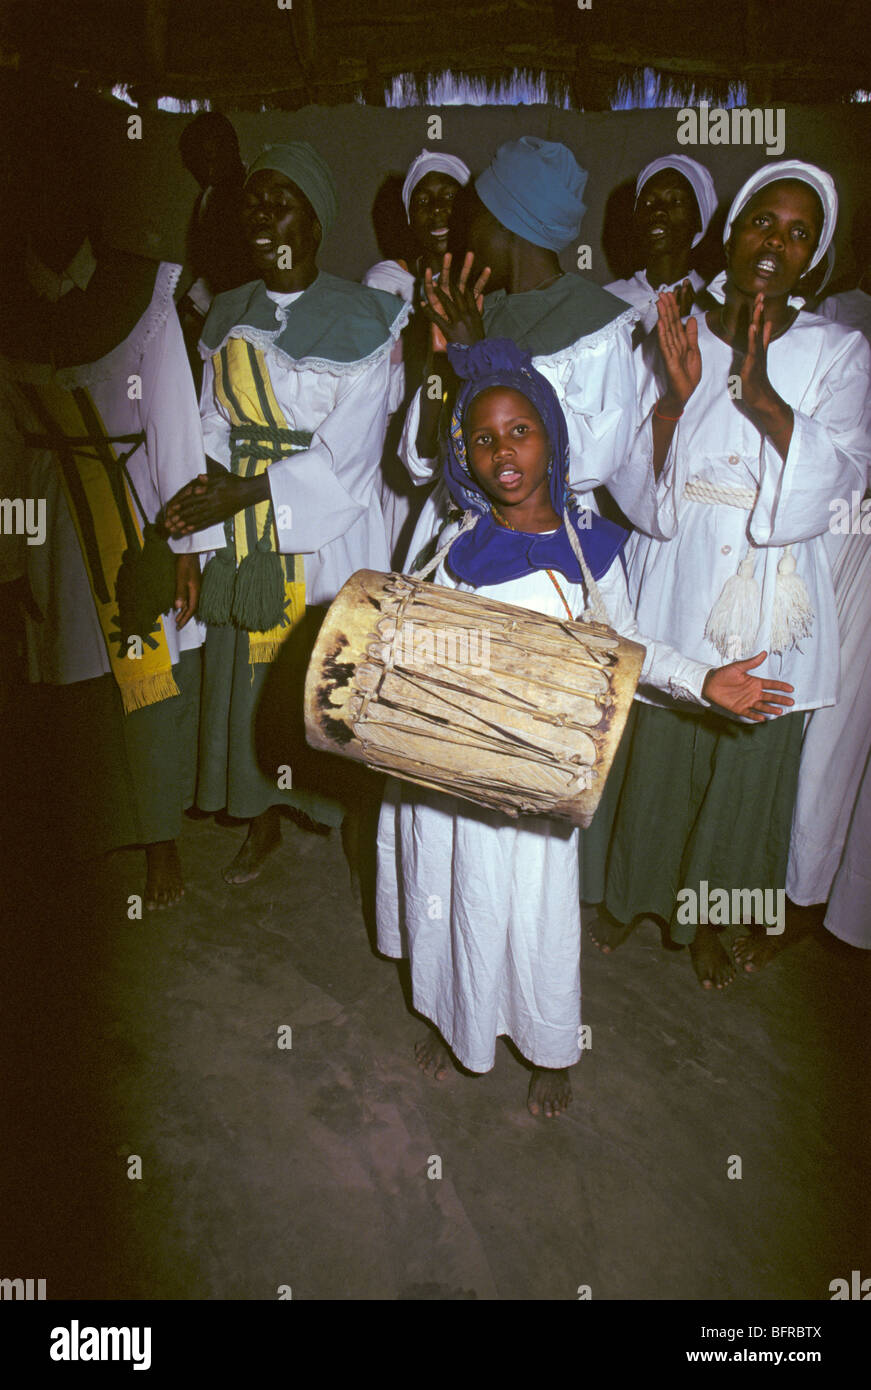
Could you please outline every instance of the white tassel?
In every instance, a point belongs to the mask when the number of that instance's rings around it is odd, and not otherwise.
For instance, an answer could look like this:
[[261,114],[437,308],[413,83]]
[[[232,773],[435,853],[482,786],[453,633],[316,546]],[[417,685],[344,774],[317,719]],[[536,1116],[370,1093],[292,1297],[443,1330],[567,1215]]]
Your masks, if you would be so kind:
[[770,640],[770,652],[775,653],[784,652],[796,645],[799,640],[810,636],[813,628],[814,612],[804,580],[796,573],[796,563],[791,546],[787,544],[778,563]]
[[753,646],[759,623],[760,599],[759,587],[754,578],[755,557],[749,549],[739,567],[738,573],[727,580],[709,615],[704,633],[726,662],[737,660],[753,654]]

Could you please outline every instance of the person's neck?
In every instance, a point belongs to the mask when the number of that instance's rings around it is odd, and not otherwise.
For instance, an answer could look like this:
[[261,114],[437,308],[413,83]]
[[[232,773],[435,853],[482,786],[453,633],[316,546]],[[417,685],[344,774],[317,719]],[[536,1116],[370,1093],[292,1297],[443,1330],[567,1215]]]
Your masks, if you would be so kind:
[[539,248],[528,242],[519,242],[512,258],[506,289],[507,294],[523,293],[546,288],[562,276],[563,272],[556,252],[545,248]]
[[491,509],[498,524],[510,531],[518,531],[528,533],[542,533],[557,530],[562,523],[549,501],[540,502],[533,498],[525,502],[511,505],[502,503],[491,503]]
[[[725,299],[722,306],[712,311],[714,325],[713,330],[719,336],[739,344],[746,342],[747,332],[754,310],[755,296],[741,291],[727,278],[725,289]],[[789,306],[788,293],[774,297],[766,297],[763,307],[763,324],[771,323],[772,339],[785,332],[794,321],[796,311]],[[718,325],[723,330],[717,333]]]
[[267,290],[275,293],[286,294],[303,291],[309,287],[318,276],[318,268],[314,261],[307,261],[291,269],[274,270],[262,278]]
[[645,268],[647,279],[652,289],[656,290],[665,285],[672,285],[687,278],[690,273],[690,266],[689,255],[685,252],[674,252],[664,251],[651,257]]

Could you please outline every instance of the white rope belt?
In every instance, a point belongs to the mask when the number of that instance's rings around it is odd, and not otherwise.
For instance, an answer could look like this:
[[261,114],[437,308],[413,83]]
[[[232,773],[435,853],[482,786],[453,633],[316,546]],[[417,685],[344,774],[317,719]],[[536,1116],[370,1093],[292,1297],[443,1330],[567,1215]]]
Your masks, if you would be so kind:
[[707,504],[723,504],[749,511],[753,509],[758,495],[756,489],[735,487],[712,483],[697,476],[691,476],[685,485],[683,497],[692,501]]

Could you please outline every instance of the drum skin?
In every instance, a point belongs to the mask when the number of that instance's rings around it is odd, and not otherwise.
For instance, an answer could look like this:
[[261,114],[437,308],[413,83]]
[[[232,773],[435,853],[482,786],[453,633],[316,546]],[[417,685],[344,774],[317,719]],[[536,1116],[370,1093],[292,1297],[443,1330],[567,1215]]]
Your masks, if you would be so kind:
[[637,687],[645,649],[603,625],[555,618],[406,575],[361,570],[352,575],[329,608],[313,650],[306,677],[304,703],[306,741],[314,748],[354,759],[372,768],[513,816],[526,814],[554,816],[587,827],[599,802]]

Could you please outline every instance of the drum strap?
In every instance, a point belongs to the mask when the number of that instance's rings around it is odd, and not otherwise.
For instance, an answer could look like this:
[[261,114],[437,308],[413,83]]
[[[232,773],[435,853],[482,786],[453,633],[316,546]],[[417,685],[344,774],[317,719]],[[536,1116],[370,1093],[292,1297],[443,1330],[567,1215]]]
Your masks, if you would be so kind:
[[[564,510],[563,519],[572,549],[579,563],[588,601],[588,609],[584,616],[585,621],[594,620],[610,627],[610,621],[608,612],[600,591],[587,563],[574,527],[571,523],[567,510]],[[468,509],[464,515],[458,531],[418,572],[414,572],[414,578],[423,579],[435,571],[459,537],[473,529],[479,520],[479,514]],[[571,613],[566,603],[567,610],[571,619]]]

